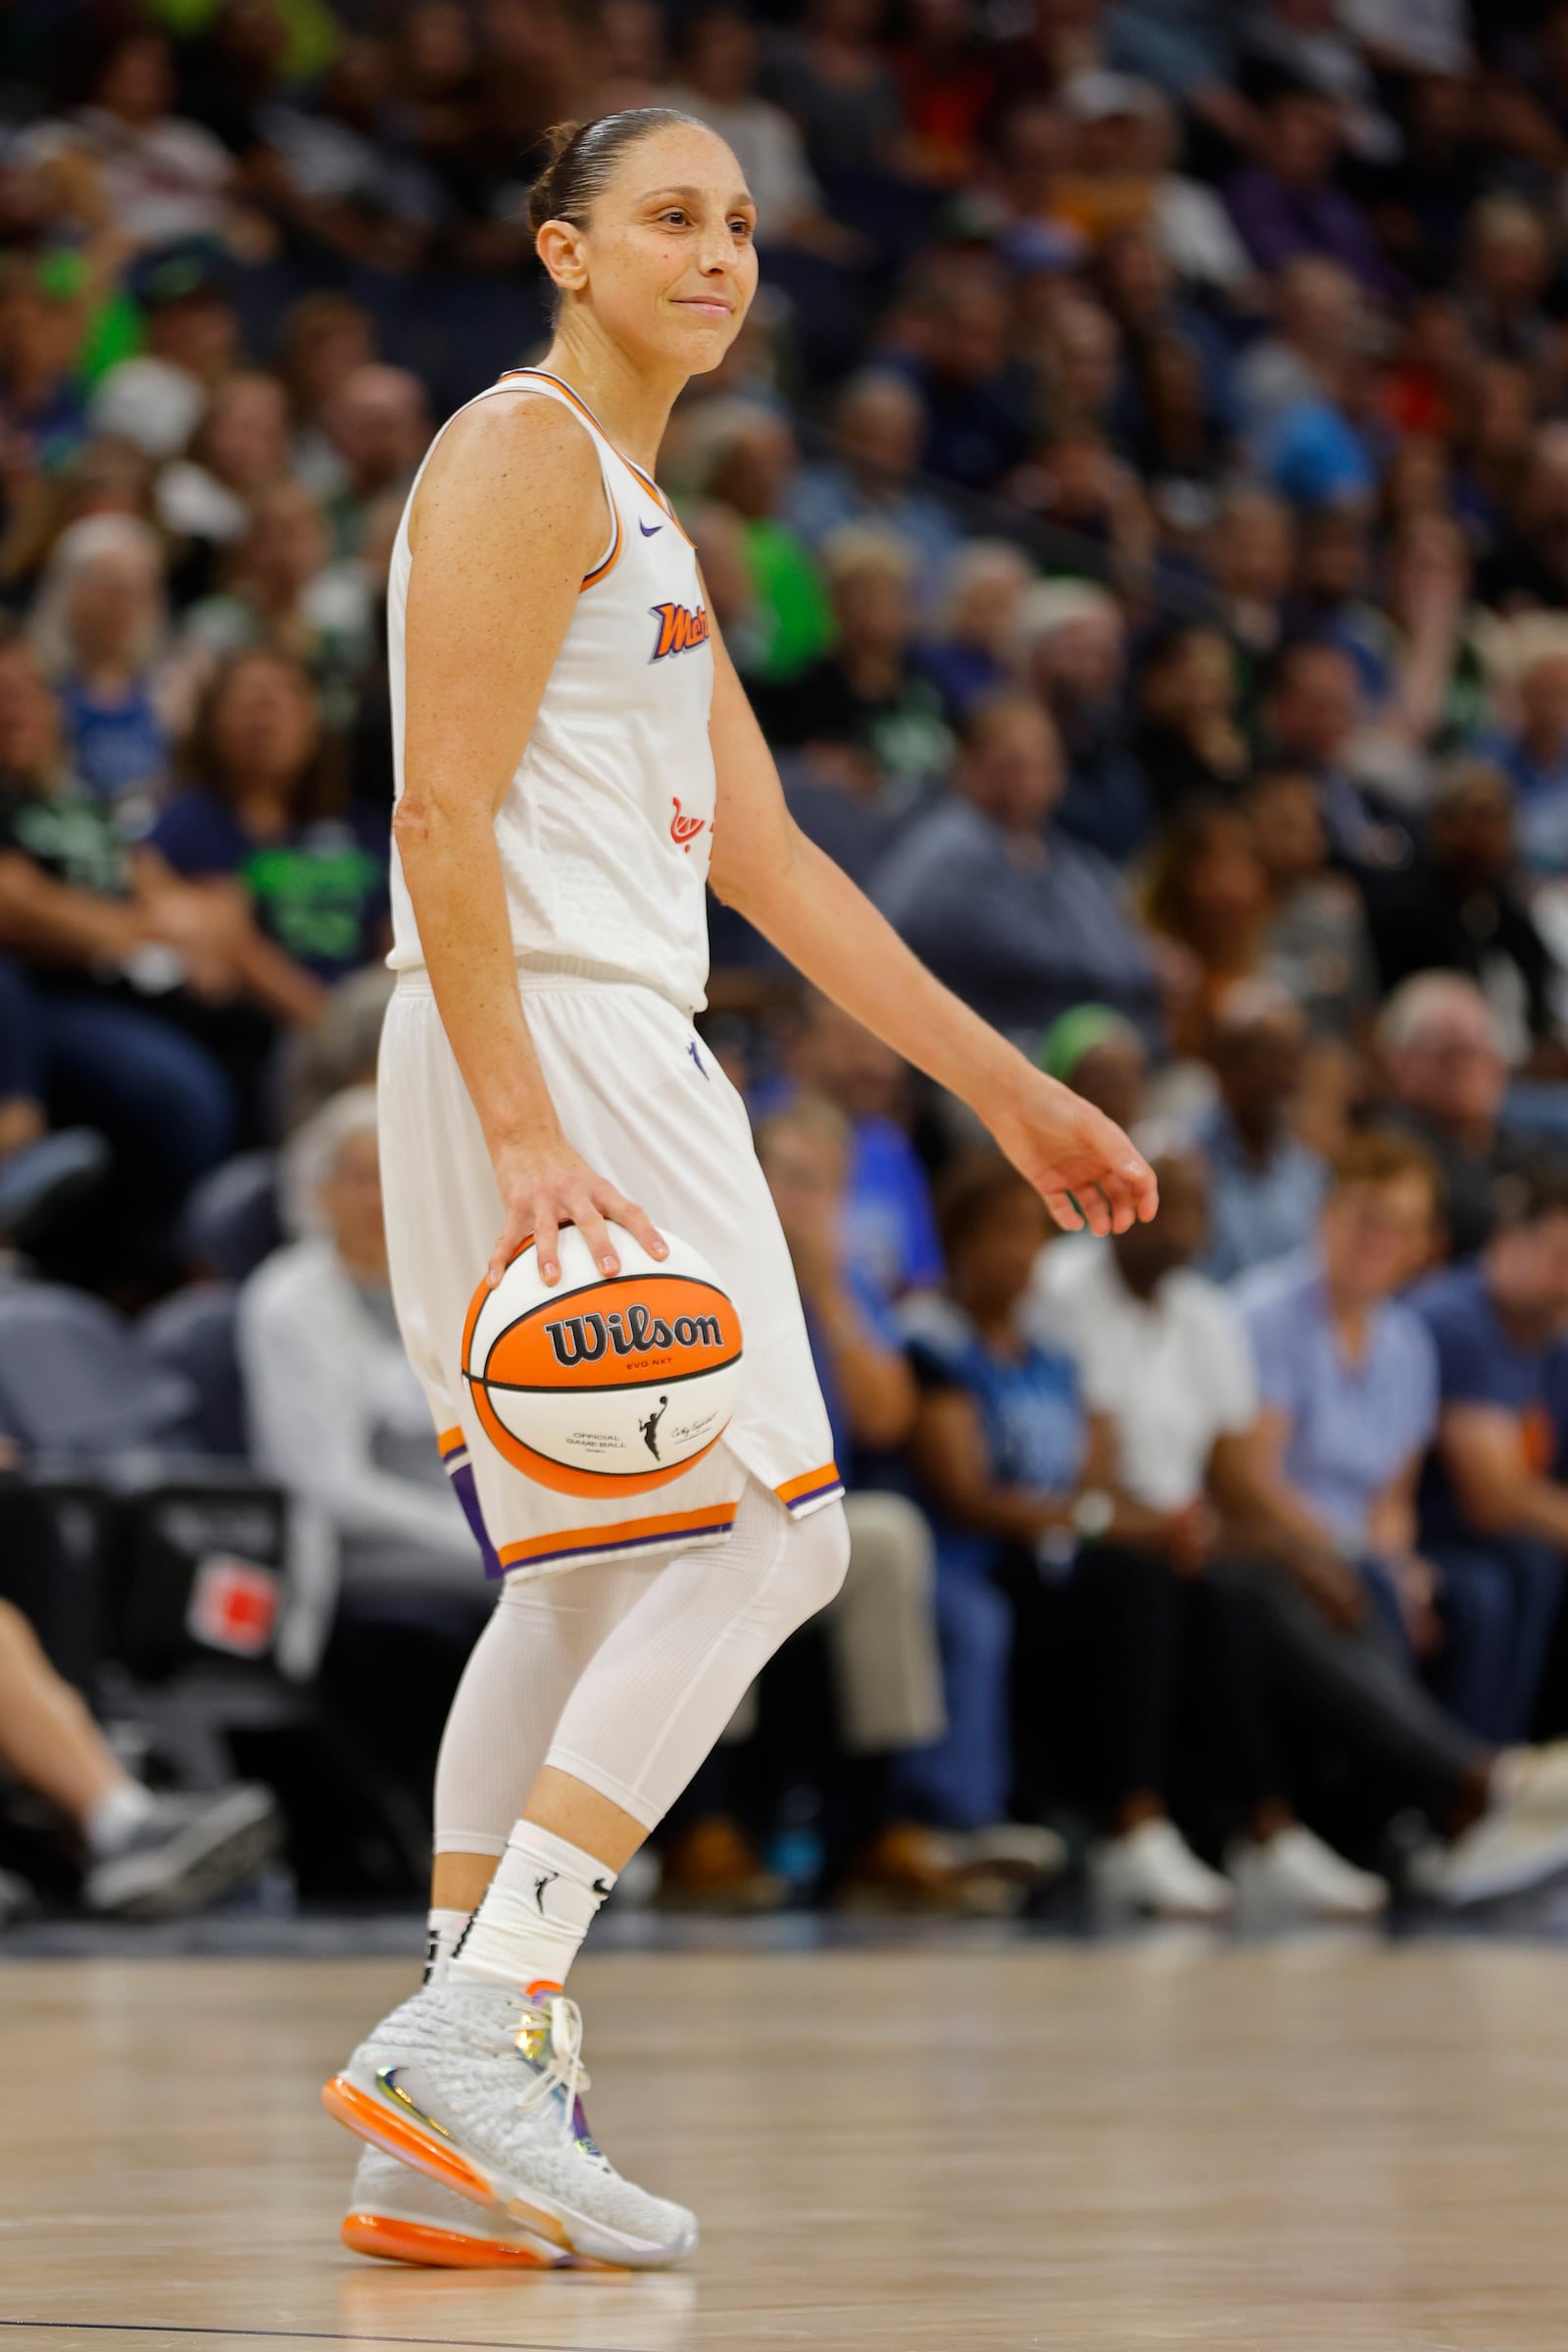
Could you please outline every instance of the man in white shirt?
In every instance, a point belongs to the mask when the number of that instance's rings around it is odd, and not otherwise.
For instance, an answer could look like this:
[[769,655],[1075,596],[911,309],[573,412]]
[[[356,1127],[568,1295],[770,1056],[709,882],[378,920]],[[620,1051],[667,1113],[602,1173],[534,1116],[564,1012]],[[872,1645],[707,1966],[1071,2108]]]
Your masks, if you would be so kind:
[[[1247,1588],[1267,1601],[1269,1682],[1312,1735],[1343,1748],[1403,1796],[1417,1799],[1447,1845],[1433,1848],[1425,1871],[1428,1890],[1454,1904],[1482,1900],[1543,1881],[1568,1859],[1567,1780],[1556,1749],[1497,1751],[1473,1738],[1427,1693],[1372,1611],[1342,1606],[1350,1578],[1328,1539],[1314,1538],[1279,1508],[1264,1468],[1259,1393],[1250,1343],[1233,1298],[1192,1268],[1206,1240],[1208,1178],[1201,1157],[1188,1150],[1150,1154],[1160,1184],[1160,1212],[1153,1224],[1107,1243],[1070,1238],[1043,1253],[1031,1295],[1031,1335],[1075,1356],[1089,1409],[1107,1418],[1117,1437],[1117,1491],[1151,1514],[1151,1541],[1161,1546],[1173,1576]],[[1277,1910],[1318,1916],[1355,1907],[1357,1873],[1289,1817],[1270,1838],[1255,1835],[1231,1867]],[[1137,1878],[1128,1854],[1113,1875]],[[1185,1874],[1153,1869],[1151,1882]]]

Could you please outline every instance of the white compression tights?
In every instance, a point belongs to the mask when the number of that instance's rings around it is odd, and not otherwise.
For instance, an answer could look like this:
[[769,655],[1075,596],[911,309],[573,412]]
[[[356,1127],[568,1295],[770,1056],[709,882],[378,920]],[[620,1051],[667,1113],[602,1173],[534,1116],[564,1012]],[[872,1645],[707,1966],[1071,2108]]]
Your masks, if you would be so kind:
[[544,1764],[580,1780],[650,1829],[662,1818],[716,1741],[752,1679],[791,1632],[834,1596],[847,1571],[849,1541],[842,1504],[837,1501],[796,1523],[767,1491],[749,1481],[739,1504],[733,1533],[724,1544],[628,1563],[588,1564],[553,1577],[507,1584],[464,1673],[444,1733],[435,1785],[435,1851],[501,1854]]

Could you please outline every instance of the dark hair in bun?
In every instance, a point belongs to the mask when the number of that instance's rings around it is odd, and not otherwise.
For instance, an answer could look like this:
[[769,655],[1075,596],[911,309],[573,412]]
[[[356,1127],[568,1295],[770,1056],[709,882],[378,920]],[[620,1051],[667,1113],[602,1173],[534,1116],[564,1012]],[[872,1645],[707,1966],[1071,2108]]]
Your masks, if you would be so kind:
[[639,140],[669,125],[703,126],[693,117],[673,108],[655,106],[622,110],[583,123],[564,122],[553,125],[544,136],[550,158],[529,190],[528,220],[535,236],[547,220],[558,220],[585,228],[593,203],[609,182],[620,154]]

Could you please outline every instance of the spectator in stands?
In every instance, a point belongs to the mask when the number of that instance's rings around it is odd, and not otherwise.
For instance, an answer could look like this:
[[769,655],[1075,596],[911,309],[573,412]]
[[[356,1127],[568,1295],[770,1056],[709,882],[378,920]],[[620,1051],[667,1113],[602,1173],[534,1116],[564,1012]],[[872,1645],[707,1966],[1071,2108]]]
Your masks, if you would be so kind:
[[1130,1133],[1144,1115],[1149,1076],[1149,1054],[1143,1036],[1133,1023],[1105,1006],[1088,1003],[1059,1017],[1042,1041],[1038,1060],[1047,1073],[1085,1097]]
[[922,460],[924,469],[966,490],[989,490],[1025,458],[1029,445],[1029,383],[1023,368],[1008,356],[1009,301],[1005,283],[970,258],[960,280],[934,277],[915,291],[923,330],[918,352],[892,355],[894,365],[908,377],[921,398],[926,423]]
[[849,1125],[851,1155],[842,1211],[849,1254],[858,1279],[886,1303],[906,1292],[938,1287],[944,1272],[926,1172],[906,1131],[906,1070],[891,1050],[824,996],[808,990],[784,1047],[785,1082],[763,1089],[754,1106],[760,1115],[774,1116],[802,1096],[827,1102]]
[[1022,682],[1040,698],[1055,722],[1068,765],[1068,781],[1057,814],[1061,830],[1121,865],[1142,847],[1153,821],[1148,779],[1126,743],[1122,705],[1126,631],[1119,604],[1107,590],[1088,581],[1056,579],[1037,582],[1019,603],[1013,633],[1013,658]]
[[1226,1297],[1191,1268],[1205,1237],[1208,1185],[1195,1155],[1169,1152],[1158,1160],[1162,1203],[1154,1224],[1106,1244],[1072,1240],[1044,1251],[1031,1288],[1031,1327],[1041,1340],[1066,1346],[1077,1365],[1087,1406],[1108,1432],[1113,1528],[1080,1552],[1073,1579],[1088,1665],[1099,1665],[1114,1793],[1110,1839],[1096,1859],[1096,1882],[1106,1895],[1163,1915],[1220,1916],[1231,1906],[1232,1886],[1193,1855],[1169,1815],[1179,1712],[1200,1706],[1240,1833],[1226,1853],[1226,1870],[1250,1906],[1291,1918],[1374,1917],[1388,1899],[1383,1883],[1347,1865],[1298,1821],[1288,1797],[1267,1657],[1269,1622],[1259,1595],[1243,1579],[1215,1571],[1220,1527],[1206,1494],[1214,1451],[1251,1432],[1258,1407],[1250,1353]]
[[944,1737],[901,1761],[900,1788],[932,1825],[960,1832],[1005,1821],[1013,1776],[1008,1690],[1012,1616],[999,1579],[1010,1562],[1069,1564],[1082,1532],[1106,1533],[1102,1448],[1092,1444],[1075,1372],[1066,1355],[1042,1348],[1024,1335],[1020,1309],[1048,1225],[1039,1197],[999,1153],[977,1153],[950,1170],[941,1207],[941,1232],[951,1277],[947,1296],[911,1301],[901,1319],[922,1394],[910,1466],[932,1512],[937,1544],[936,1605],[948,1724]]
[[318,499],[329,498],[343,489],[347,476],[346,463],[326,435],[322,418],[351,377],[377,358],[375,327],[368,312],[339,293],[318,292],[304,296],[288,312],[282,325],[278,365],[289,395],[294,453],[293,479]]
[[1147,655],[1138,682],[1139,723],[1131,736],[1131,749],[1143,768],[1154,806],[1165,816],[1195,798],[1223,799],[1238,796],[1250,773],[1250,749],[1237,721],[1239,684],[1233,649],[1217,630],[1181,624],[1165,633]]
[[1398,863],[1408,852],[1403,834],[1372,815],[1351,772],[1354,744],[1363,718],[1362,689],[1355,660],[1349,652],[1329,640],[1307,637],[1289,640],[1279,649],[1263,709],[1263,752],[1270,764],[1290,764],[1315,776],[1332,849],[1343,861],[1358,869]]
[[762,76],[761,87],[800,125],[813,169],[829,182],[837,175],[896,174],[904,168],[906,125],[902,93],[875,37],[878,11],[859,0],[808,0],[801,29],[784,35]]
[[1202,1052],[1215,1008],[1235,982],[1254,977],[1264,967],[1271,911],[1269,882],[1250,816],[1233,806],[1189,800],[1179,809],[1153,847],[1146,868],[1142,905],[1152,932],[1176,944],[1191,960],[1200,984],[1184,1022],[1176,1026],[1173,1042],[1178,1052]]
[[1483,1248],[1494,1225],[1497,1180],[1519,1166],[1519,1152],[1503,1136],[1502,1117],[1509,1074],[1495,1017],[1476,981],[1455,972],[1426,972],[1407,979],[1386,1000],[1377,1023],[1377,1041],[1389,1084],[1389,1116],[1418,1139],[1436,1160],[1443,1179],[1442,1216],[1450,1257],[1467,1260]]
[[167,780],[171,755],[170,728],[155,667],[167,630],[162,546],[156,532],[137,516],[100,514],[75,522],[60,535],[42,574],[31,632],[42,664],[57,686],[74,770],[86,787],[106,803],[147,807]]
[[337,557],[351,558],[360,554],[368,515],[372,507],[389,493],[405,495],[431,440],[431,425],[427,396],[418,378],[405,369],[374,364],[355,368],[326,400],[319,415],[323,435],[344,469],[340,483],[328,490],[326,508]]
[[[798,457],[792,430],[784,418],[752,400],[722,397],[704,408],[694,424],[690,452],[695,489],[739,515],[755,618],[748,681],[754,693],[772,682],[792,680],[823,658],[835,637],[835,622],[822,576],[811,552],[786,519]],[[854,539],[865,545],[889,535],[857,528]]]
[[382,813],[353,808],[333,816],[324,801],[316,694],[302,666],[281,654],[260,648],[235,655],[220,668],[205,694],[186,757],[195,782],[164,810],[148,837],[147,858],[190,881],[232,880],[244,887],[260,937],[248,963],[249,991],[272,1017],[290,1025],[309,1026],[320,1014],[324,988],[367,961],[379,946],[386,918],[388,854]]
[[209,663],[260,645],[303,663],[316,684],[335,700],[370,662],[374,596],[364,564],[330,561],[330,542],[317,498],[295,478],[263,492],[254,504],[246,533],[235,551],[233,569],[223,589],[187,610],[181,629],[181,646]]
[[228,297],[222,257],[215,246],[200,240],[167,247],[147,255],[129,281],[144,323],[145,348],[112,366],[93,388],[87,416],[94,435],[124,437],[157,465],[181,456],[192,438],[215,389],[235,368],[239,346],[239,320]]
[[1438,1567],[1447,1638],[1438,1663],[1438,1687],[1454,1713],[1482,1736],[1503,1745],[1526,1740],[1561,1597],[1564,1547],[1568,1547],[1568,1491],[1550,1473],[1556,1449],[1549,1415],[1549,1366],[1568,1329],[1568,1182],[1559,1169],[1544,1166],[1501,1180],[1494,1230],[1478,1259],[1432,1276],[1413,1293],[1412,1303],[1436,1343],[1441,1409],[1438,1434],[1420,1494],[1421,1544]]
[[948,712],[957,724],[979,699],[1008,683],[1008,659],[1022,603],[1036,575],[1026,557],[1007,541],[974,539],[954,559],[945,608],[934,619],[930,638],[920,652],[920,667],[938,686]]
[[1400,289],[1399,277],[1382,251],[1365,214],[1336,183],[1342,130],[1333,102],[1282,75],[1275,92],[1263,107],[1259,159],[1237,175],[1227,192],[1232,217],[1257,268],[1271,273],[1305,254],[1322,256],[1343,264],[1370,294],[1392,299]]
[[1484,557],[1479,567],[1478,590],[1482,603],[1505,612],[1536,604],[1560,609],[1568,593],[1568,423],[1554,418],[1537,426],[1522,462],[1522,476],[1513,495],[1506,498],[1495,543]]
[[[1234,1297],[1191,1271],[1202,1242],[1207,1178],[1200,1158],[1171,1151],[1157,1156],[1163,1203],[1156,1225],[1100,1248],[1073,1240],[1047,1252],[1037,1273],[1029,1309],[1032,1327],[1068,1340],[1110,1437],[1112,1477],[1130,1497],[1186,1522],[1189,1556],[1212,1585],[1238,1584],[1266,1610],[1265,1682],[1297,1731],[1351,1759],[1384,1806],[1421,1804],[1440,1839],[1421,1859],[1424,1890],[1460,1905],[1550,1879],[1568,1854],[1559,1751],[1494,1750],[1439,1706],[1414,1674],[1408,1641],[1370,1600],[1324,1523],[1279,1478],[1280,1421],[1258,1412],[1250,1345]],[[1231,1859],[1243,1894],[1287,1917],[1365,1907],[1377,1898],[1357,1873],[1347,1883],[1338,1857],[1296,1836],[1288,1814],[1253,1823],[1265,1831]]]
[[[1280,1509],[1290,1511],[1326,1556],[1336,1548],[1416,1653],[1426,1654],[1438,1641],[1433,1572],[1417,1550],[1414,1498],[1417,1475],[1437,1426],[1438,1380],[1435,1350],[1421,1319],[1396,1296],[1428,1259],[1438,1202],[1438,1171],[1419,1146],[1404,1136],[1370,1132],[1351,1140],[1334,1164],[1313,1246],[1250,1272],[1233,1293],[1253,1346],[1261,1399],[1260,1455]],[[1358,1615],[1347,1591],[1344,1610]]]
[[1268,882],[1269,914],[1265,950],[1266,967],[1304,1011],[1312,1036],[1356,1046],[1366,1040],[1377,998],[1377,976],[1362,900],[1350,882],[1328,869],[1328,840],[1314,777],[1297,768],[1274,766],[1258,773],[1245,803]]
[[1236,392],[1244,427],[1260,444],[1292,410],[1337,400],[1347,365],[1360,348],[1367,315],[1362,295],[1351,273],[1324,256],[1304,256],[1288,263],[1272,279],[1274,329],[1254,342],[1241,359],[1236,371]]
[[1411,865],[1368,878],[1367,897],[1372,938],[1384,986],[1390,990],[1416,973],[1446,967],[1514,994],[1521,1048],[1553,1038],[1556,1024],[1553,989],[1559,970],[1513,880],[1516,841],[1512,788],[1501,771],[1482,760],[1464,759],[1446,769],[1432,807],[1424,846]]
[[185,457],[171,462],[158,476],[157,520],[177,547],[173,583],[177,602],[208,592],[216,583],[220,558],[244,536],[255,498],[286,477],[290,458],[285,395],[278,380],[263,372],[230,375],[217,388]]
[[1208,571],[1227,632],[1238,649],[1245,676],[1255,683],[1257,669],[1271,661],[1283,635],[1285,603],[1294,567],[1295,538],[1291,514],[1284,502],[1262,488],[1245,483],[1228,491],[1218,503],[1207,542]]
[[918,819],[885,861],[876,879],[877,903],[914,949],[966,1001],[1010,1034],[1034,1040],[1060,1012],[1089,998],[1124,1011],[1152,1035],[1156,1027],[1157,985],[1151,954],[1121,906],[1112,869],[1051,823],[1064,785],[1060,747],[1048,714],[1030,698],[1008,693],[979,706],[966,727],[954,795]]
[[1517,722],[1485,746],[1515,789],[1520,855],[1526,866],[1538,878],[1568,873],[1568,631],[1558,614],[1520,614],[1509,627],[1507,646]]
[[798,122],[784,107],[757,94],[760,55],[758,28],[748,13],[735,5],[702,5],[686,24],[675,82],[662,91],[657,101],[707,122],[732,147],[758,209],[758,245],[763,253],[778,245],[801,244],[831,256],[842,254],[849,240],[824,215],[821,192],[807,159]]
[[0,1100],[47,1103],[58,1116],[85,1119],[111,1136],[122,1155],[126,1186],[166,1209],[228,1151],[236,1135],[236,1100],[222,1066],[182,1023],[206,1027],[203,998],[221,998],[240,987],[249,944],[242,908],[173,879],[138,872],[104,805],[84,792],[65,762],[59,708],[24,642],[0,638],[0,951],[6,1004],[0,1019]]
[[475,1633],[494,1592],[462,1503],[444,1473],[429,1411],[399,1336],[388,1285],[373,1089],[365,1086],[332,1098],[298,1130],[287,1148],[283,1179],[284,1222],[295,1238],[261,1266],[240,1295],[238,1331],[255,1462],[327,1532],[335,1547],[340,1588],[349,1600],[409,1596],[427,1606],[432,1624]]
[[836,629],[832,648],[796,673],[757,692],[758,710],[772,742],[782,748],[846,745],[868,756],[877,772],[879,802],[898,814],[924,800],[951,763],[955,738],[945,713],[942,687],[914,658],[911,587],[914,560],[906,542],[878,524],[850,524],[834,535],[822,553]]
[[859,1482],[857,1458],[901,1449],[913,1428],[918,1393],[883,1297],[864,1277],[853,1237],[848,1188],[853,1141],[849,1122],[825,1101],[805,1094],[759,1123],[758,1150],[790,1249],[840,1466],[850,1483],[851,1562],[845,1586],[822,1619],[832,1661],[844,1758],[833,1776],[830,1872],[845,1895],[875,1891],[949,1907],[959,1901],[961,1874],[951,1852],[920,1824],[898,1818],[892,1777],[897,1755],[928,1746],[944,1728],[941,1673],[935,1633],[932,1537],[923,1516],[906,1495]]
[[[78,1692],[54,1671],[23,1612],[0,1598],[0,1764],[21,1786],[53,1806],[85,1852],[79,1899],[90,1913],[136,1918],[172,1917],[201,1908],[252,1878],[276,1849],[280,1831],[275,1803],[266,1788],[241,1783],[202,1794],[156,1793],[131,1777],[114,1753]],[[0,1517],[9,1540],[17,1540],[16,1512],[0,1501]],[[24,1499],[13,1486],[10,1501]]]
[[829,537],[847,523],[876,523],[895,532],[909,548],[915,560],[913,590],[917,610],[928,615],[945,590],[947,572],[962,533],[941,502],[913,481],[924,430],[924,417],[916,392],[903,377],[883,368],[865,368],[851,376],[838,392],[830,416],[831,451],[802,466],[790,486],[787,513],[790,523],[812,552],[819,552]]
[[1306,1030],[1302,1013],[1279,983],[1260,978],[1236,985],[1213,1010],[1210,1051],[1218,1096],[1195,1133],[1212,1175],[1210,1238],[1201,1267],[1213,1280],[1221,1282],[1305,1247],[1311,1237],[1323,1195],[1325,1174],[1321,1158],[1292,1134],[1291,1121],[1302,1081]]
[[86,102],[68,119],[43,122],[24,134],[24,153],[30,159],[79,156],[97,171],[109,213],[131,249],[152,249],[182,238],[226,236],[236,225],[233,161],[208,130],[173,114],[176,88],[171,43],[160,31],[132,27],[108,40],[96,53]]

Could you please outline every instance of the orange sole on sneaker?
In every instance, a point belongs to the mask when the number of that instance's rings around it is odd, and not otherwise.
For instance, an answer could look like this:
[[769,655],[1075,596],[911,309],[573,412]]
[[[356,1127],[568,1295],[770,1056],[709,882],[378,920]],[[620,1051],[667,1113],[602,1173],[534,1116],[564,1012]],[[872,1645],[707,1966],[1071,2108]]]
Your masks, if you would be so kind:
[[424,2267],[546,2271],[562,2268],[564,2258],[533,2249],[382,2215],[361,2213],[348,2215],[341,2226],[342,2242],[349,2250],[368,2257]]
[[519,2198],[498,2199],[485,2176],[455,2148],[402,2116],[394,2113],[341,2074],[324,2084],[320,2096],[325,2111],[359,2136],[476,2204],[493,2209],[499,2208],[582,2267],[621,2268],[577,2254],[566,2226],[557,2215]]
[[444,2147],[401,2118],[388,2112],[342,2075],[332,2079],[321,2088],[321,2102],[327,2113],[359,2136],[476,2203],[488,2206],[494,2203],[487,2181],[456,2149]]

